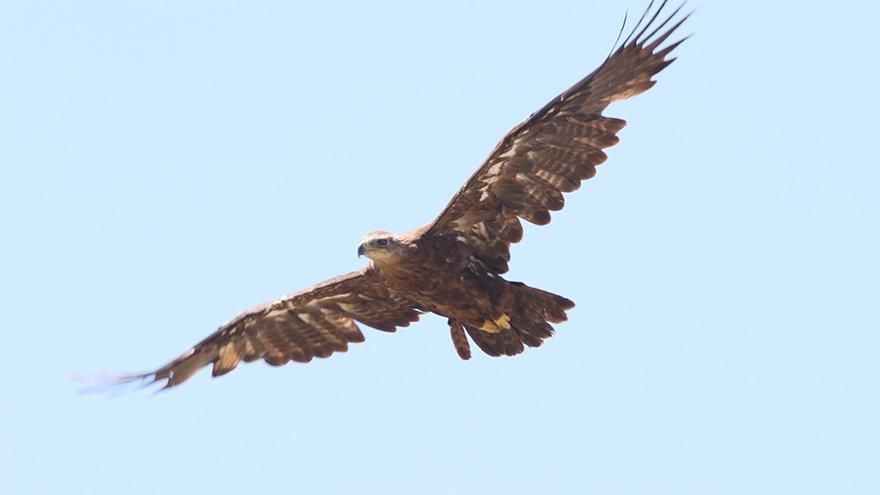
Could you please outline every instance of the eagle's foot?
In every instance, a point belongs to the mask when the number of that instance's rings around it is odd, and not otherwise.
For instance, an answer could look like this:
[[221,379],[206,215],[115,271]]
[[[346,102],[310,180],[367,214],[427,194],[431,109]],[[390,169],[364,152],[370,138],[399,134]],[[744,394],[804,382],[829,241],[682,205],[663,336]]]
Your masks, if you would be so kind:
[[494,320],[486,320],[479,328],[484,331],[491,333],[497,333],[503,330],[507,330],[511,328],[509,315],[504,314]]

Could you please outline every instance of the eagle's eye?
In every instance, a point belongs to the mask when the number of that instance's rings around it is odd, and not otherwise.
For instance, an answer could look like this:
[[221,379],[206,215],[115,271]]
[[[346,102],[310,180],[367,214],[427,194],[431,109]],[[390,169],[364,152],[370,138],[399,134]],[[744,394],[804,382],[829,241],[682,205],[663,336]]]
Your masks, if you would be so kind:
[[376,242],[378,246],[383,247],[387,246],[388,244],[388,240],[386,239],[378,239]]

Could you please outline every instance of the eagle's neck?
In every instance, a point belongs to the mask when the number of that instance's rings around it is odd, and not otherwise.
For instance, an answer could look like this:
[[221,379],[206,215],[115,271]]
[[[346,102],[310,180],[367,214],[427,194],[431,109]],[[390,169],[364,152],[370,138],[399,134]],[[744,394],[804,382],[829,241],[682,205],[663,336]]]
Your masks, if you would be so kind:
[[406,249],[396,252],[390,256],[372,259],[372,268],[386,283],[390,288],[405,291],[428,284],[435,284],[438,273],[442,268],[435,266],[431,257],[420,251],[417,245],[411,244]]

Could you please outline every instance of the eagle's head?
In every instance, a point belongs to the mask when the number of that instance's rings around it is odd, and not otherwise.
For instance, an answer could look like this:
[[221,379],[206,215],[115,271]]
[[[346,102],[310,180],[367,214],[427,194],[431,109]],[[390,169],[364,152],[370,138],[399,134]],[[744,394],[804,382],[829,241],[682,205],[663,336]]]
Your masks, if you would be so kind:
[[404,246],[400,239],[388,232],[384,231],[374,231],[364,236],[358,248],[358,256],[364,255],[375,262],[379,263],[388,261],[396,255],[404,250]]

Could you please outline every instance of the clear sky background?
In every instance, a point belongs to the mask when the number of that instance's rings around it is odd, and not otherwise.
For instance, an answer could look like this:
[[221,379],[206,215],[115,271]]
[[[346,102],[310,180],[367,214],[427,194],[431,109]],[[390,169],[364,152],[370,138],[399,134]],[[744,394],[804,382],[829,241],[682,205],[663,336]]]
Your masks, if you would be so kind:
[[330,359],[278,368],[255,362],[215,381],[205,372],[171,393],[79,396],[70,372],[138,371],[160,366],[248,307],[361,266],[355,252],[360,235],[379,228],[401,232],[431,220],[506,131],[596,66],[610,49],[625,11],[641,12],[646,2],[447,2],[432,6],[380,3],[7,1],[0,3],[0,307],[3,316],[0,412],[0,492],[6,494],[305,493],[536,493],[677,494],[880,493],[880,402],[878,384],[880,250],[876,23],[880,10],[875,2],[704,2],[683,32],[697,32],[651,92],[610,108],[609,114],[630,121],[598,175],[573,194],[549,227],[527,229],[525,241],[514,248],[510,278],[565,295],[579,304],[551,341],[516,358],[458,360],[443,318],[430,316],[394,335],[364,328],[368,341]]

